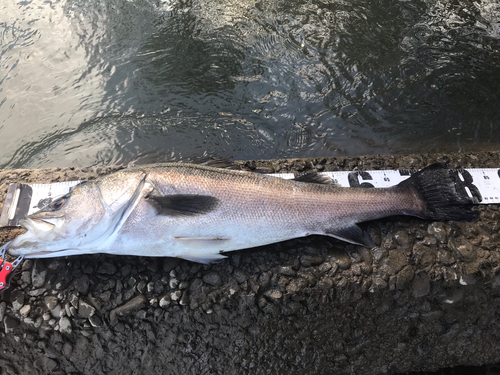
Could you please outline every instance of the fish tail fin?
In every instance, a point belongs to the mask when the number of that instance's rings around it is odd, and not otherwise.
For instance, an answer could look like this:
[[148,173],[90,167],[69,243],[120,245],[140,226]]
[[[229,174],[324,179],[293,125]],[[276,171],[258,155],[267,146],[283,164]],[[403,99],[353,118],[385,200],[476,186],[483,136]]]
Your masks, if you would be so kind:
[[420,209],[411,214],[423,218],[437,220],[451,220],[455,221],[472,220],[478,217],[478,213],[473,208],[473,204],[477,204],[481,199],[479,192],[476,191],[472,194],[465,181],[460,178],[457,170],[447,168],[444,164],[438,163],[429,166],[411,175],[411,177],[397,185],[397,189],[409,190],[421,200]]

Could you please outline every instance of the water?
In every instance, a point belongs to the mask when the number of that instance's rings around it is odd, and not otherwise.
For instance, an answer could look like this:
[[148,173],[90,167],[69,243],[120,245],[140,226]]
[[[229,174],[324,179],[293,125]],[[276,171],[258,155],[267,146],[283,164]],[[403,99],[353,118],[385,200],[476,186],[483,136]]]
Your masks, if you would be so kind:
[[111,0],[24,1],[3,0],[0,5],[0,168],[120,164],[178,160],[205,155],[243,159],[463,151],[498,149],[500,142],[500,5],[498,1],[426,0],[399,1],[389,0],[281,1],[189,0],[185,1]]

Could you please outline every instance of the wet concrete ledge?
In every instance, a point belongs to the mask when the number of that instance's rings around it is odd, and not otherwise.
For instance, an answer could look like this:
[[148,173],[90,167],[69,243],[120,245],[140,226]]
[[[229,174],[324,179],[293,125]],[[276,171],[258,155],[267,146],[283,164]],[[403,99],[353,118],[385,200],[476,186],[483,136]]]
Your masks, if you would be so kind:
[[[471,223],[433,222],[403,217],[374,222],[369,225],[372,235],[380,240],[381,246],[372,251],[328,238],[311,237],[229,254],[229,258],[220,264],[206,266],[170,258],[121,257],[102,255],[26,261],[14,278],[10,289],[0,297],[0,366],[2,374],[71,373],[95,374],[142,373],[181,374],[274,374],[291,373],[314,374],[353,374],[402,373],[462,365],[475,365],[500,362],[500,237],[498,233],[500,213],[498,206],[480,206],[480,220]],[[467,154],[349,157],[345,158],[241,162],[242,167],[263,172],[286,171],[420,168],[437,161],[448,161],[452,167],[500,167],[500,152]],[[88,179],[113,171],[119,167],[83,169],[6,170],[0,172],[0,202],[10,182],[52,182],[73,179]],[[6,229],[0,231],[2,243],[13,238],[20,230]]]

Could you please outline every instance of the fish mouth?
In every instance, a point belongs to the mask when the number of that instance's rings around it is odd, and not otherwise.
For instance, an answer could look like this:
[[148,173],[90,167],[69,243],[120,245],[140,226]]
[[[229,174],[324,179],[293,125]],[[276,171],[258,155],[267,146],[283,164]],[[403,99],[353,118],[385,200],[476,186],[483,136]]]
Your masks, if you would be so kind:
[[19,222],[20,226],[28,230],[37,234],[39,234],[42,232],[47,232],[53,229],[55,225],[56,224],[52,221],[55,219],[32,218],[26,218],[28,219],[24,219]]

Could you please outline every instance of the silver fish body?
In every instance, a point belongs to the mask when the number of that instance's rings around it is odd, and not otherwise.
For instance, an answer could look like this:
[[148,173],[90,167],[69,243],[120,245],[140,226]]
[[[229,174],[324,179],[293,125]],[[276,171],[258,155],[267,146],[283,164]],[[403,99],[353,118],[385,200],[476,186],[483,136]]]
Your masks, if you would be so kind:
[[174,163],[139,167],[121,171],[78,186],[68,195],[52,202],[49,206],[27,218],[22,225],[29,230],[14,240],[8,247],[9,253],[34,258],[94,253],[104,253],[124,255],[177,257],[200,262],[210,262],[224,258],[223,253],[315,234],[331,236],[357,244],[371,247],[371,241],[356,223],[397,215],[409,215],[442,220],[470,219],[475,215],[470,209],[471,199],[457,188],[457,182],[446,168],[438,165],[422,170],[400,185],[385,189],[344,188],[333,185],[281,179],[265,175],[187,164]]

